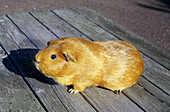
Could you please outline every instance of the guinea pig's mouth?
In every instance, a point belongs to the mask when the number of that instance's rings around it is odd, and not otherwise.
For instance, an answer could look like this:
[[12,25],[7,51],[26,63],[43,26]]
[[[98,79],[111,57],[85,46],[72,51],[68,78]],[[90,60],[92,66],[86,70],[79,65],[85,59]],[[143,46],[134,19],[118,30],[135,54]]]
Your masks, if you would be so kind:
[[34,62],[35,67],[39,70],[39,62]]
[[35,67],[39,70],[39,63],[41,62],[38,62],[34,59],[33,58],[33,63]]

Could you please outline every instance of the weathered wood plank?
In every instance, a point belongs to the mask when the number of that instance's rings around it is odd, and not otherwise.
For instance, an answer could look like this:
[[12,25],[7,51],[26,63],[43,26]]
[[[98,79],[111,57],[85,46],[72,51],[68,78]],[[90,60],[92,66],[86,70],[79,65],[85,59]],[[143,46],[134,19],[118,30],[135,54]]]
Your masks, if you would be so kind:
[[97,24],[101,27],[105,29],[109,32],[121,39],[130,43],[136,46],[139,50],[155,60],[169,69],[170,69],[170,53],[162,49],[145,39],[129,30],[113,21],[107,18],[93,10],[86,8],[74,8],[73,10],[80,14],[86,18],[87,18],[91,21]]
[[154,61],[149,58],[146,57],[148,56],[143,55],[144,64],[145,68],[144,66],[144,71],[143,76],[147,78],[148,80],[152,82],[160,88],[167,94],[169,95],[170,94],[170,90],[169,86],[170,84],[169,77],[170,79],[170,71],[166,69],[162,66],[158,64]]
[[[35,20],[33,21],[29,21],[32,18],[29,13],[21,13],[19,14],[8,15],[10,19],[11,18],[14,20],[12,20],[17,26],[17,23],[23,24],[23,26],[18,26],[24,34],[25,35],[26,35],[28,41],[28,38],[30,38],[33,40],[29,40],[37,47],[39,47],[39,49],[43,49],[41,47],[45,44],[44,41],[45,39],[47,44],[47,40],[48,41],[55,38],[56,40],[56,36],[51,33],[44,27],[43,28],[41,24],[36,24],[39,22]],[[14,40],[18,40],[16,42],[20,40],[21,38],[19,37],[15,37],[18,38]],[[34,27],[29,27],[31,26],[36,26]],[[27,21],[24,20],[28,19],[28,21]],[[38,26],[33,25],[35,24]],[[41,37],[39,38],[36,37]],[[29,25],[26,25],[27,24]]]
[[89,87],[83,92],[81,93],[85,96],[84,97],[88,98],[89,102],[91,102],[94,106],[98,107],[98,110],[102,112],[128,112],[126,111],[131,112],[141,112],[144,110],[139,108],[134,108],[134,105],[136,104],[131,104],[134,102],[129,102],[129,99],[123,94],[118,95],[113,93],[113,91],[107,90],[102,88],[94,87]]
[[[71,14],[71,17],[67,22],[73,26],[75,26],[73,27],[79,30],[79,31],[85,35],[90,38],[92,38],[96,41],[107,40],[111,39],[115,39],[117,38],[113,35],[108,33],[104,33],[107,32],[101,28],[100,28],[96,25],[82,17],[78,17],[81,16],[77,14],[77,15],[73,13],[70,10],[68,13],[68,10],[55,10],[54,12],[57,14],[61,13],[60,14],[63,12],[63,14],[59,16],[64,19],[63,20],[69,16],[65,15],[68,14],[66,13]],[[72,25],[72,23],[77,23],[77,26],[76,24]],[[82,19],[80,22],[79,19]],[[99,37],[103,37],[102,39]],[[84,21],[83,23],[81,22]]]
[[[4,52],[0,46],[0,110],[1,112],[18,111],[38,111],[45,112],[45,111],[37,99],[24,81],[21,76],[17,75],[18,74],[19,74],[18,72],[13,65],[7,56],[8,55],[4,55]],[[16,73],[18,73],[17,74],[13,74]]]
[[[6,49],[9,49],[13,48],[13,50],[17,50],[16,49],[18,46],[14,43],[13,42],[10,38],[10,37],[7,33],[3,33],[7,31],[1,26],[0,27],[0,38],[4,40],[3,42],[1,39],[0,43],[1,47],[3,45],[7,45],[3,47]],[[1,18],[0,19],[1,21],[5,21]],[[1,25],[3,22],[0,22]],[[9,52],[8,53],[9,55]]]
[[51,11],[47,10],[43,12],[36,12],[38,11],[30,12],[33,17],[34,17],[43,24],[51,31],[60,38],[67,37],[75,37],[82,38],[86,39],[86,37],[81,33],[75,29],[74,29],[68,24],[63,21],[53,13]]
[[139,105],[145,110],[149,112],[169,112],[170,108],[168,104],[167,106],[167,104],[162,102],[153,95],[143,89],[144,88],[138,85],[133,85],[133,86],[129,88],[124,90],[123,92],[127,95]]
[[[35,71],[33,71],[30,65],[28,65],[32,59],[35,54],[35,47],[32,43],[32,46],[28,46],[31,48],[29,49],[22,49],[22,47],[25,48],[29,44],[27,43],[24,47],[24,43],[23,41],[23,46],[21,46],[21,50],[16,50],[19,49],[18,45],[14,42],[8,34],[13,34],[14,41],[15,40],[17,40],[17,38],[19,38],[17,34],[21,35],[23,34],[18,34],[22,32],[18,32],[17,28],[13,25],[12,24],[6,17],[2,17],[1,20],[5,20],[3,22],[5,23],[1,24],[1,28],[6,29],[5,31],[1,30],[2,37],[1,35],[0,38],[0,42],[8,53],[9,56],[16,65],[20,71],[21,74],[17,74],[19,75],[23,75],[30,85],[35,92],[46,107],[49,110],[64,110],[66,111],[64,106],[62,104],[59,99],[55,97],[56,95],[50,85],[43,83],[43,80],[45,83],[44,77],[40,78],[37,76],[41,76]],[[21,43],[22,41],[22,39],[18,39],[19,40],[21,40],[21,42],[20,41],[16,41],[16,42]],[[21,37],[26,39],[28,39],[25,37]],[[55,107],[52,106],[54,103]],[[28,40],[27,42],[29,42]],[[31,45],[30,43],[29,45]],[[13,45],[15,46],[12,46]]]
[[[30,81],[30,84],[38,95],[43,101],[43,102],[49,111],[95,111],[87,101],[80,95],[79,94],[75,96],[72,94],[67,93],[66,88],[62,86],[50,81],[45,77],[44,77],[34,70],[31,69],[31,72],[30,70],[28,71],[29,68],[22,67],[26,65],[23,63],[29,62],[29,60],[34,58],[35,53],[33,51],[32,46],[34,49],[34,46],[32,45],[29,50],[23,49],[22,50],[22,46],[20,51],[25,52],[25,53],[27,56],[28,57],[22,55],[21,57],[17,56],[18,57],[12,56],[14,57],[14,61],[17,62],[17,65],[20,70],[26,75],[26,79]],[[58,39],[54,36],[51,36],[52,33],[45,28],[44,27],[44,26],[37,21],[30,15],[28,13],[25,13],[21,14],[9,15],[10,19],[16,23],[19,28],[21,28],[22,32],[27,36],[32,43],[36,44],[38,48],[43,48],[46,46],[46,42],[52,39]],[[38,44],[34,43],[35,40],[41,40],[42,43],[37,45]],[[44,32],[47,34],[43,35],[38,35],[42,32]],[[39,32],[37,28],[37,30],[30,30],[38,27],[39,28]],[[20,40],[16,41],[17,44],[21,42]],[[68,97],[63,97],[63,95],[67,96]],[[21,21],[26,21],[24,22],[19,22]],[[82,108],[81,105],[84,105]],[[25,34],[29,34],[29,36],[27,35]],[[34,37],[31,36],[34,35]],[[47,97],[44,96],[49,96]],[[75,102],[80,102],[78,103]]]
[[[71,11],[66,9],[64,10],[55,10],[54,12],[59,16],[69,23],[77,29],[78,29],[87,36],[88,36],[94,40],[107,40],[118,39],[113,36],[110,37],[107,31],[103,30],[102,33],[106,35],[104,36],[102,35],[98,35],[98,31],[97,33],[96,30],[101,31],[101,27],[100,27],[84,18],[73,11]],[[157,67],[163,72],[161,72],[157,74],[153,74],[156,75],[158,77],[160,77],[162,75],[161,73],[167,74],[165,75],[166,76],[161,78],[163,78],[165,82],[162,84],[159,79],[155,78],[152,80],[151,81],[151,82],[153,81],[155,85],[157,85],[161,88],[163,88],[166,93],[169,94],[169,90],[168,86],[166,86],[169,81],[168,82],[168,77],[165,77],[168,76],[169,72],[166,68],[159,66]],[[150,98],[153,97],[152,94],[141,94],[144,95],[146,97],[150,97],[149,101],[150,100],[153,104],[156,100],[159,107],[160,105],[161,109],[166,109],[169,107],[165,104],[161,104],[163,103],[161,102],[155,98],[155,101]],[[144,99],[146,103],[144,105],[142,104],[138,104],[144,106],[145,109],[150,109],[155,106],[151,104],[149,104],[151,103],[146,101],[148,100]],[[146,72],[150,72],[151,74],[151,71],[144,71],[144,76],[150,79],[152,79],[150,76],[148,76]],[[168,73],[164,73],[164,69],[166,71],[168,71]],[[145,56],[144,58],[147,58],[147,61],[149,58]],[[145,66],[145,68],[149,68],[149,66]],[[138,103],[137,99],[134,99],[136,103],[137,101]],[[147,93],[144,89],[142,90],[146,92],[142,92],[145,93]],[[152,93],[152,90],[150,90],[150,93]],[[137,88],[131,87],[135,89],[132,90],[134,90]],[[140,92],[141,91],[137,91],[136,93]],[[82,25],[83,27],[85,29],[82,29]],[[104,37],[107,35],[107,38]],[[151,60],[152,62],[154,61],[152,60]],[[136,96],[136,95],[137,94],[133,95]],[[158,110],[160,109],[158,108],[157,108]],[[97,39],[96,37],[97,34]],[[76,20],[75,18],[76,16]],[[101,34],[101,32],[99,33]],[[150,66],[152,66],[151,64]]]
[[[23,33],[22,35],[22,32],[20,30],[16,29],[16,27],[12,24],[14,23],[9,22],[10,20],[6,18],[8,17],[4,16],[2,17],[1,15],[0,19],[4,21],[0,23],[1,27],[2,27],[1,30],[4,30],[0,32],[4,32],[5,32],[7,36],[11,38],[11,40],[12,40],[18,43],[18,47],[21,48],[19,47],[26,48],[31,48],[29,47],[33,44],[29,42],[31,41],[29,40],[28,39]],[[9,47],[11,43],[7,44],[9,43],[3,43],[4,45],[8,44],[7,47]],[[5,21],[8,21],[8,23],[7,25]],[[9,40],[8,41],[4,41],[4,42],[8,42]],[[20,41],[20,42],[17,41],[21,40]],[[16,45],[15,48],[17,48]],[[12,49],[15,50],[17,49]],[[1,33],[3,34],[5,33]],[[8,39],[7,37],[6,39]],[[36,48],[35,46],[34,48]]]
[[[118,97],[114,96],[114,93],[110,91],[111,92],[105,92],[108,90],[102,91],[98,93],[97,88],[95,88],[91,90],[90,89],[86,89],[86,92],[82,92],[82,95],[88,100],[89,98],[89,100],[96,109],[96,110],[105,111],[113,110],[118,109],[116,110],[124,111],[125,108],[127,110],[125,111],[143,111],[139,108],[125,96],[122,93],[122,95]],[[81,38],[83,38],[87,40],[90,40],[85,36],[83,36],[83,34],[74,29],[69,25],[61,19],[59,18],[49,11],[46,11],[42,13],[40,12],[34,12],[32,13],[35,18],[39,20],[39,21],[45,25],[52,31],[56,34],[58,35],[59,33],[59,37],[63,37],[65,36],[64,32],[62,35],[63,30],[61,29],[64,29],[66,33],[66,35],[76,36],[75,34],[81,35]],[[110,101],[105,99],[102,95],[103,94],[109,96],[107,97],[111,99]],[[91,97],[87,97],[86,93],[91,93]],[[94,90],[96,94],[95,94],[91,91]],[[105,106],[105,104],[108,104],[108,106]],[[121,106],[117,106],[117,105],[121,104]],[[46,18],[50,18],[51,19],[46,19]],[[94,98],[98,97],[97,98],[97,99]],[[100,100],[98,99],[99,97],[100,99]],[[117,102],[119,103],[114,103]],[[123,106],[124,108],[122,108]],[[54,24],[51,24],[52,23]],[[102,101],[104,102],[101,102]]]
[[153,95],[159,100],[162,102],[167,103],[165,104],[170,105],[169,95],[165,94],[167,93],[162,92],[162,90],[159,90],[161,89],[156,86],[152,84],[150,84],[150,81],[142,77],[138,80],[138,84],[142,87],[144,87],[142,88],[149,92]]

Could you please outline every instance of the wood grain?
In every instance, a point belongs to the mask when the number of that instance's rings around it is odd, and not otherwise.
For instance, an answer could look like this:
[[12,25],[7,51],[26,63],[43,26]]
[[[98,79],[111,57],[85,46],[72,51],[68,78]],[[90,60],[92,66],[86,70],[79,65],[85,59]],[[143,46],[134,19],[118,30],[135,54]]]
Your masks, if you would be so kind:
[[[48,110],[56,110],[56,105],[57,106],[59,107],[57,109],[62,110],[66,109],[65,108],[62,104],[59,99],[55,97],[56,95],[53,91],[53,89],[49,89],[52,87],[50,85],[43,83],[44,79],[43,78],[45,77],[39,78],[41,79],[37,78],[37,76],[41,76],[38,72],[34,71],[33,72],[32,66],[31,66],[26,63],[30,63],[30,62],[35,54],[35,45],[34,47],[32,43],[32,47],[32,49],[30,45],[29,47],[31,48],[29,49],[22,49],[22,47],[19,48],[17,44],[17,42],[21,43],[20,42],[21,39],[17,39],[19,40],[15,42],[9,37],[6,36],[5,39],[2,39],[5,37],[1,37],[0,35],[1,44],[2,42],[3,44],[3,48],[5,48],[6,52],[7,50],[9,54],[8,54],[9,56],[15,64],[20,71],[21,74],[18,75],[22,75],[25,78],[29,85],[35,92]],[[16,32],[18,31],[14,24],[12,28],[11,29],[10,25],[6,28],[5,28],[7,25],[8,24],[11,24],[12,26],[11,21],[7,20],[7,18],[5,17],[3,17],[4,23],[5,25],[1,27],[4,27],[3,29],[9,29],[5,31],[3,36],[5,36],[5,34],[8,34],[8,32],[12,32],[9,34],[13,34],[15,35],[17,33],[22,33],[20,32]],[[9,44],[16,46],[13,46],[9,47],[8,45]],[[17,36],[13,36],[13,37],[18,38]],[[27,38],[25,37],[25,39],[29,39]],[[5,44],[3,43],[8,43],[8,44]],[[55,106],[52,105],[54,104]],[[9,23],[7,22],[11,22]],[[27,42],[29,42],[28,40]],[[10,29],[12,30],[9,30]],[[23,44],[24,46],[24,43]],[[36,80],[37,79],[39,80]],[[52,102],[49,102],[50,101]]]
[[[13,65],[8,57],[4,53],[3,49],[0,46],[0,111],[37,111],[45,112],[45,111],[37,99],[29,88],[25,82],[22,78],[22,77],[17,74],[19,74],[17,70]],[[27,106],[28,105],[30,106]]]

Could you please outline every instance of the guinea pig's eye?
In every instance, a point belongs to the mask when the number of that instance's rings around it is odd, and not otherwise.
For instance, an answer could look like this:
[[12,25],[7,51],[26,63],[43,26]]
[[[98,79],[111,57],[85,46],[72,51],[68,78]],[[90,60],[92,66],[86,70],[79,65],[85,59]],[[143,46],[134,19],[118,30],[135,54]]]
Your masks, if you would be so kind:
[[52,60],[56,60],[57,59],[57,55],[56,54],[52,54],[51,57]]

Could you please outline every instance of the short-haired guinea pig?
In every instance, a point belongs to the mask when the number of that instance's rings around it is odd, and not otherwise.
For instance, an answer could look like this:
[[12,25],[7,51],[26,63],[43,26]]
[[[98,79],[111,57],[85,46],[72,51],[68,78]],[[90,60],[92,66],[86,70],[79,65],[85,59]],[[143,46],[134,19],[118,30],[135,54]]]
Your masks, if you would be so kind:
[[40,50],[35,57],[34,63],[37,69],[48,77],[52,78],[57,82],[63,85],[67,86],[71,85],[74,87],[69,89],[69,92],[74,93],[83,91],[86,87],[91,86],[98,86],[106,88],[111,90],[120,92],[124,89],[136,83],[143,71],[144,67],[142,56],[136,48],[130,44],[126,42],[117,40],[93,42],[89,41],[79,38],[72,37],[63,38],[58,40],[52,40],[48,42],[48,46],[44,49]]

